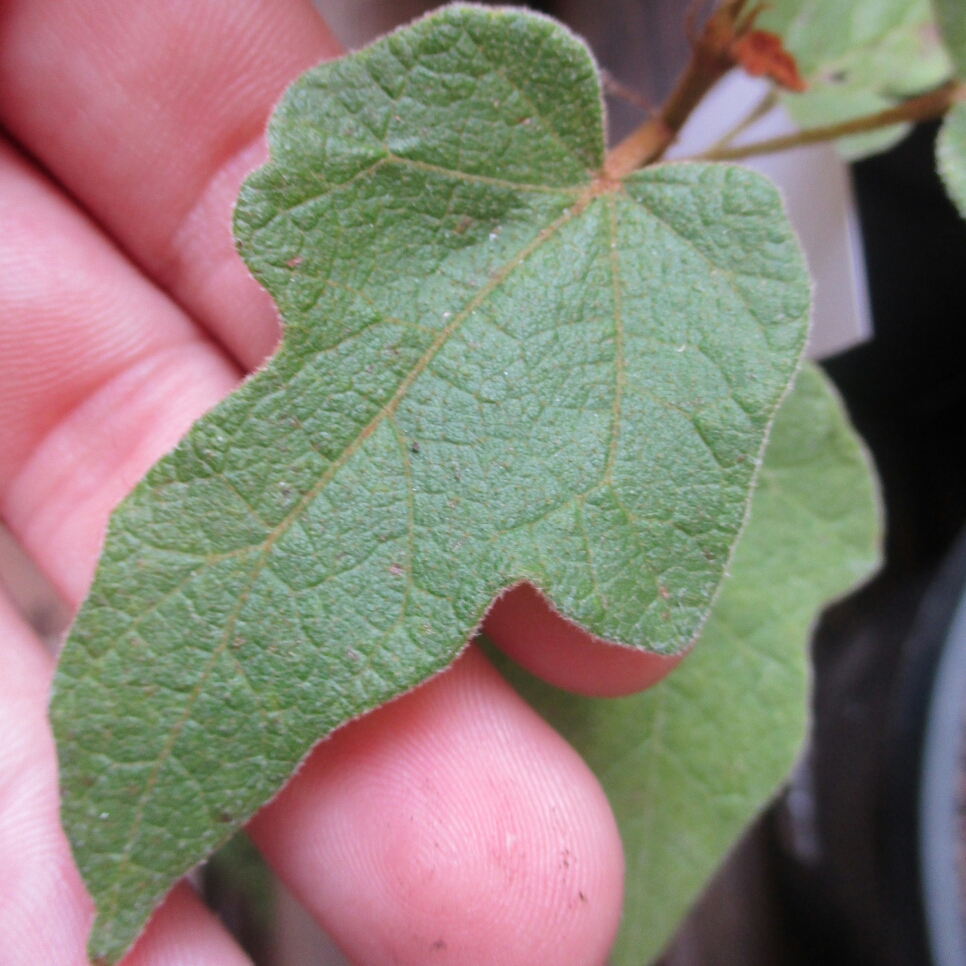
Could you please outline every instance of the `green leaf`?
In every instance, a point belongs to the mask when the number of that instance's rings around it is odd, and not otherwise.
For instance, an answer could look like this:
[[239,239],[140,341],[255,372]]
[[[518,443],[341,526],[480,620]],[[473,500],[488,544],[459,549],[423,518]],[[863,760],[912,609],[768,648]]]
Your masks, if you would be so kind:
[[[966,104],[960,101],[954,104],[943,121],[936,143],[937,167],[947,192],[962,217],[966,219]],[[966,5],[960,0],[934,0],[937,17],[943,39],[959,77],[966,78]]]
[[966,7],[961,0],[933,0],[937,19],[944,43],[953,63],[956,73],[959,77],[966,78]]
[[439,672],[461,651],[496,593],[524,579],[541,588],[560,611],[601,637],[667,654],[688,646],[707,614],[744,521],[763,440],[804,348],[809,296],[803,261],[773,185],[746,169],[719,165],[667,165],[612,183],[599,175],[604,149],[599,84],[587,49],[557,24],[524,12],[457,6],[430,17],[342,60],[311,70],[289,89],[269,127],[272,162],[247,180],[236,209],[235,232],[247,264],[275,298],[285,322],[285,342],[270,364],[197,424],[114,513],[94,583],[61,658],[51,711],[60,756],[64,825],[98,912],[89,946],[92,957],[117,960],[175,879],[212,851],[274,794],[321,736]]
[[966,103],[957,102],[950,110],[944,120],[937,139],[936,149],[938,170],[947,192],[959,211],[962,217],[966,219]]
[[[780,34],[810,87],[804,94],[783,93],[781,102],[802,129],[841,122],[891,108],[904,98],[929,90],[948,78],[951,70],[949,59],[939,39],[928,0],[771,0],[759,21],[761,27]],[[908,133],[909,125],[900,125],[839,140],[836,148],[850,161],[892,146]]]
[[776,420],[753,501],[750,522],[696,648],[668,679],[645,693],[621,699],[584,698],[551,688],[497,655],[495,660],[511,682],[580,752],[601,781],[617,817],[627,860],[624,912],[612,966],[643,966],[660,952],[739,833],[771,797],[797,755],[806,728],[808,691],[807,640],[819,608],[869,575],[879,562],[879,498],[867,455],[848,425],[838,402],[817,369],[806,366]]

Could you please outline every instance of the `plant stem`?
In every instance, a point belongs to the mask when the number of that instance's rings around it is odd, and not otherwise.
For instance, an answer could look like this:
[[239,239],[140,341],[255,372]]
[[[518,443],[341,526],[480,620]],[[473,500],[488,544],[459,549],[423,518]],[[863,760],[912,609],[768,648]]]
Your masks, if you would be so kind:
[[952,81],[924,95],[907,100],[893,108],[840,123],[812,128],[790,134],[737,147],[715,146],[690,160],[720,161],[741,159],[759,155],[779,152],[813,144],[827,142],[846,136],[874,131],[903,122],[918,122],[936,119],[943,116],[955,102],[966,96],[966,86],[956,81]]
[[748,114],[711,145],[708,151],[714,151],[726,148],[742,133],[771,111],[778,103],[777,91],[773,88],[766,93]]
[[[691,57],[681,77],[659,113],[640,126],[608,153],[604,165],[604,176],[609,179],[619,179],[633,171],[660,158],[674,140],[690,114],[711,88],[735,63],[729,49],[735,39],[738,22],[747,0],[727,0],[709,17],[701,33],[694,41]],[[748,24],[749,18],[744,18],[742,29]]]

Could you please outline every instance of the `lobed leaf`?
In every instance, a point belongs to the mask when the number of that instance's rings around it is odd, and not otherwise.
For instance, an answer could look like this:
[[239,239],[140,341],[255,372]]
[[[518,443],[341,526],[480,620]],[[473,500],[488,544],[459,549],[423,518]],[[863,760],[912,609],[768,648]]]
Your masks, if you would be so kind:
[[[809,86],[805,94],[782,93],[781,102],[802,129],[841,122],[891,108],[903,99],[927,91],[947,79],[951,71],[949,59],[938,36],[929,0],[771,0],[759,19],[760,25],[779,34],[797,61],[799,69]],[[900,125],[838,140],[837,147],[843,156],[851,161],[889,148],[908,133],[909,125]]]
[[283,345],[267,367],[196,424],[183,443],[156,465],[113,515],[96,577],[60,660],[51,711],[60,759],[64,824],[97,910],[90,956],[115,962],[175,880],[224,841],[274,794],[320,737],[444,669],[463,648],[497,593],[525,579],[541,589],[560,612],[603,638],[662,653],[678,652],[693,640],[707,616],[744,523],[766,432],[798,365],[806,334],[809,292],[802,259],[773,185],[744,168],[710,165],[663,165],[612,183],[600,174],[604,148],[599,84],[587,49],[556,23],[524,12],[455,5],[303,77],[290,88],[269,124],[271,163],[246,181],[235,213],[240,252],[279,305],[286,326]]
[[807,638],[820,608],[867,577],[878,564],[881,520],[877,490],[869,459],[846,421],[841,405],[816,368],[805,367],[776,419],[753,500],[748,528],[737,549],[727,579],[694,650],[668,679],[645,693],[620,699],[585,698],[552,688],[498,655],[493,657],[509,681],[584,757],[606,790],[620,827],[627,863],[623,920],[611,961],[614,966],[640,966],[655,959],[739,833],[772,796],[797,756],[806,730],[809,687]]

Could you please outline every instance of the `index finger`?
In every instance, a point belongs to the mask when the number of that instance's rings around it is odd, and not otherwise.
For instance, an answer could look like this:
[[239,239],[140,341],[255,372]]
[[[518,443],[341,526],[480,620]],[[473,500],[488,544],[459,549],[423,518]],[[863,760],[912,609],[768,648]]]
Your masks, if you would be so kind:
[[278,341],[278,320],[270,299],[250,276],[236,252],[230,230],[230,212],[243,176],[264,160],[263,132],[270,110],[290,81],[314,63],[338,55],[339,47],[308,0],[216,0],[158,3],[147,0],[10,0],[0,8],[0,122],[88,209],[138,265],[214,335],[246,370],[261,364]]

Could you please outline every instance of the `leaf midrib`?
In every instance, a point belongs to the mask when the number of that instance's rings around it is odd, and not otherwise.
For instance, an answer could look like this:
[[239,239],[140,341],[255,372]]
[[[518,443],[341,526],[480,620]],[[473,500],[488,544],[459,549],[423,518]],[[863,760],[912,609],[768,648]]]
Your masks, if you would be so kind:
[[[466,319],[498,289],[516,269],[565,226],[583,213],[591,202],[603,196],[608,207],[612,285],[617,286],[619,254],[614,250],[616,213],[612,196],[618,193],[627,197],[679,237],[714,269],[723,270],[642,200],[626,193],[623,183],[606,183],[596,180],[580,189],[556,188],[546,189],[549,193],[574,196],[574,204],[543,229],[504,264],[441,331],[399,385],[390,400],[379,409],[368,423],[325,470],[311,489],[306,492],[284,518],[269,531],[247,580],[230,614],[220,641],[212,652],[197,683],[188,696],[183,713],[173,727],[148,779],[120,860],[122,868],[130,863],[132,851],[139,833],[145,810],[164,762],[169,758],[213,667],[232,639],[237,621],[246,604],[275,544],[325,488],[384,420],[391,419],[414,383]],[[451,177],[477,181],[482,178],[388,155],[369,167],[367,171],[395,162]],[[621,385],[615,393],[614,424],[608,453],[607,472],[611,470],[615,436],[619,434]],[[622,342],[619,306],[615,304],[615,340]],[[731,279],[731,272],[724,270],[734,292],[750,314],[750,307]],[[507,187],[525,191],[531,186],[504,181]],[[120,895],[116,890],[111,917],[119,907]],[[255,548],[249,545],[225,556]]]
[[[195,687],[189,692],[183,713],[174,725],[150,775],[140,799],[131,830],[120,859],[121,870],[129,864],[131,854],[139,833],[146,804],[150,799],[162,766],[169,757],[213,667],[232,639],[237,620],[243,610],[275,544],[287,531],[384,420],[391,418],[415,381],[465,320],[503,284],[507,278],[546,242],[582,213],[591,202],[602,192],[592,183],[578,195],[573,206],[544,228],[491,278],[438,335],[434,341],[401,383],[391,398],[324,471],[317,482],[303,496],[288,514],[268,533],[250,574],[230,614],[223,634],[208,660]],[[115,916],[121,897],[116,889],[111,918]]]

